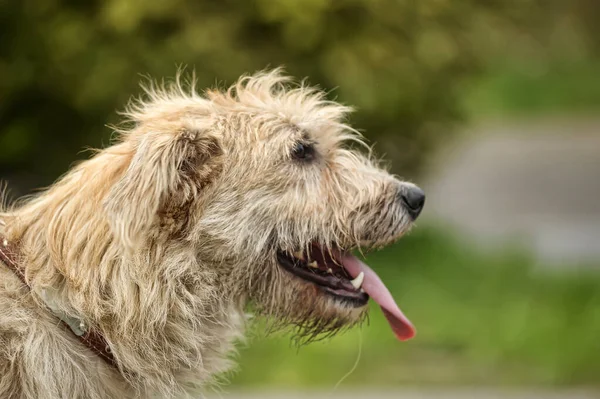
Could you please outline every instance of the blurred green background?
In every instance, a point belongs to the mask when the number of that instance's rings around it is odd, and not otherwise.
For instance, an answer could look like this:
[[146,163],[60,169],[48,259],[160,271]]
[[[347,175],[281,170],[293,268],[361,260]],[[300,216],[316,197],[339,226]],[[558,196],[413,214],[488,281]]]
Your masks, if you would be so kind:
[[[585,136],[592,144],[600,134],[600,123],[594,119],[600,107],[600,3],[596,0],[242,0],[155,0],[0,0],[0,179],[7,181],[14,198],[51,183],[75,161],[89,156],[81,149],[108,145],[112,132],[106,125],[118,122],[120,111],[131,96],[140,94],[138,83],[144,75],[156,78],[173,76],[181,64],[196,72],[200,88],[230,85],[239,75],[284,64],[288,73],[328,90],[330,97],[358,108],[351,120],[393,164],[393,172],[433,187],[422,225],[398,244],[368,257],[420,331],[416,341],[396,343],[378,309],[373,308],[369,326],[299,350],[290,346],[289,336],[264,337],[258,325],[249,344],[240,350],[241,371],[231,377],[237,387],[333,387],[352,367],[363,344],[358,369],[345,380],[343,385],[502,385],[537,386],[569,385],[600,386],[600,263],[594,251],[583,259],[576,244],[568,257],[542,256],[517,236],[508,235],[515,243],[500,246],[472,244],[471,235],[443,218],[444,190],[444,171],[450,162],[440,154],[467,139],[475,142],[489,130],[472,126],[505,126],[506,121],[543,120],[556,130],[555,115],[567,121],[557,136],[566,137],[585,120]],[[600,237],[595,225],[600,211],[594,201],[590,208],[576,207],[588,223],[572,229],[568,236],[575,244]],[[600,176],[597,162],[582,165],[591,177],[560,180],[584,184],[587,197],[598,193],[589,189]],[[556,232],[563,223],[552,216],[566,213],[546,212],[540,233]],[[494,199],[504,187],[479,185],[470,181]],[[557,158],[581,159],[576,151],[564,146]],[[549,129],[518,126],[518,136]],[[542,166],[533,182],[555,172]],[[451,197],[460,203],[469,203],[464,191]],[[525,148],[517,138],[506,154]],[[600,239],[583,248],[600,247]],[[552,192],[568,192],[559,184]]]

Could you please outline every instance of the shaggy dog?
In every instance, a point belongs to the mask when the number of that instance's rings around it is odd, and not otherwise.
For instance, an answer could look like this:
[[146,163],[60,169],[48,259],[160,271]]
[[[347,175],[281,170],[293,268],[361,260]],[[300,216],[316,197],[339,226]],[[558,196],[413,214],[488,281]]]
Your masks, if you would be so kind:
[[[117,142],[75,167],[49,189],[0,213],[0,254],[6,255],[0,263],[0,398],[77,398],[190,397],[231,366],[228,356],[243,333],[249,303],[255,313],[268,316],[277,326],[293,326],[300,341],[308,341],[360,323],[366,314],[369,296],[379,303],[399,339],[410,339],[415,332],[375,273],[349,253],[353,250],[377,248],[393,242],[409,229],[424,204],[424,194],[414,185],[400,181],[380,168],[374,160],[346,144],[363,144],[359,135],[342,121],[350,109],[325,99],[322,92],[302,85],[293,85],[276,70],[243,78],[228,91],[209,91],[202,95],[183,89],[178,80],[166,86],[150,85],[143,99],[132,102],[127,111],[128,127],[119,128]],[[91,332],[101,337],[104,348],[84,338]]]

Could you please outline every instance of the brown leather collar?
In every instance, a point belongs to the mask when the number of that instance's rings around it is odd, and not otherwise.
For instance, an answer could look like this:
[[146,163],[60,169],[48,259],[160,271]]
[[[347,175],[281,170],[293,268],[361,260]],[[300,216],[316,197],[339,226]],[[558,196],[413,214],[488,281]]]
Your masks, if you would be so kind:
[[[66,322],[61,320],[62,325],[75,335],[79,341],[97,355],[110,365],[116,368],[118,367],[109,345],[103,336],[91,327],[80,336],[76,335]],[[28,289],[30,288],[23,270],[18,263],[18,251],[16,247],[10,243],[7,239],[0,235],[0,260],[8,266],[19,278]]]

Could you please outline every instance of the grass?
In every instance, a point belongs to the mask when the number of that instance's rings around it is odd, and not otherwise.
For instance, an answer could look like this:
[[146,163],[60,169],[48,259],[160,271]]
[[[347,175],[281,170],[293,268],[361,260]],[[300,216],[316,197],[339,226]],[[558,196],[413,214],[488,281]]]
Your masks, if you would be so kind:
[[483,76],[476,79],[465,92],[465,108],[471,117],[476,119],[499,116],[526,116],[557,113],[587,113],[597,111],[600,106],[600,60],[583,59],[578,61],[570,60],[558,60],[539,62],[530,61],[507,64],[498,63],[497,67],[491,66]]
[[313,386],[331,388],[351,370],[358,356],[359,344],[362,339],[362,353],[357,368],[344,382],[344,386],[363,385],[394,386],[405,384],[474,384],[534,386],[539,385],[598,385],[600,370],[600,276],[592,274],[542,275],[533,271],[534,261],[520,252],[483,255],[453,240],[450,235],[436,230],[422,228],[394,246],[369,256],[369,263],[378,271],[419,331],[417,338],[407,343],[397,342],[377,307],[372,305],[370,324],[337,337],[298,349],[290,345],[289,336],[257,337],[240,354],[241,372],[233,377],[233,383],[239,387],[262,386],[291,388]]

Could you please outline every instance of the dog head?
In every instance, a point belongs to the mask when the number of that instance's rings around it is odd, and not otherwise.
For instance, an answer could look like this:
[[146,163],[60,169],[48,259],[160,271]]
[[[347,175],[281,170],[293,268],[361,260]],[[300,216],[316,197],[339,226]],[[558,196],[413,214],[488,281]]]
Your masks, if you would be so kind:
[[351,251],[381,247],[396,240],[409,230],[424,205],[424,193],[411,183],[400,181],[378,166],[368,152],[357,150],[363,143],[359,135],[342,121],[350,109],[325,99],[322,92],[303,86],[290,87],[288,80],[275,71],[242,79],[228,91],[210,91],[203,97],[185,92],[178,83],[167,89],[149,88],[148,99],[131,106],[128,113],[136,126],[123,134],[123,140],[111,150],[130,154],[127,168],[107,196],[105,205],[115,237],[133,252],[159,239],[163,245],[187,245],[193,247],[199,268],[208,268],[217,275],[224,295],[238,301],[254,303],[257,311],[270,316],[280,324],[298,327],[301,338],[310,339],[360,322],[364,317],[369,296],[379,302],[399,337],[409,339],[415,332],[374,272],[351,255]]

